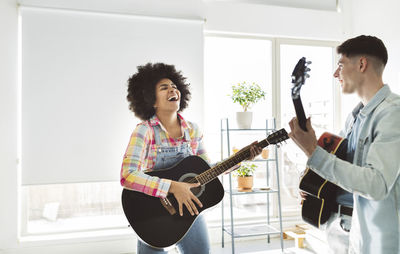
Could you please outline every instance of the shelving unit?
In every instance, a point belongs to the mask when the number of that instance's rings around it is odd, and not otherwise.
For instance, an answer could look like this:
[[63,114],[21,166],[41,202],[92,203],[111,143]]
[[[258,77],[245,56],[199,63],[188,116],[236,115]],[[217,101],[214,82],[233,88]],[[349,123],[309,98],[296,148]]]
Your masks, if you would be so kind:
[[[267,242],[270,243],[270,235],[276,234],[280,234],[281,249],[283,253],[283,240],[282,221],[281,210],[279,176],[277,145],[273,147],[269,147],[270,151],[274,151],[274,157],[266,159],[255,159],[254,162],[265,162],[266,178],[266,188],[255,188],[250,192],[241,192],[232,186],[232,177],[230,173],[221,177],[222,183],[223,184],[226,177],[228,178],[229,188],[224,190],[228,194],[222,201],[221,209],[222,211],[222,247],[224,247],[225,233],[231,235],[232,253],[235,253],[235,238],[255,236],[259,236],[263,235],[267,236]],[[267,204],[266,215],[266,220],[264,224],[250,225],[251,224],[239,225],[235,225],[233,206],[233,196],[237,195],[265,195]],[[221,161],[231,155],[231,132],[242,133],[265,132],[265,138],[270,134],[276,130],[276,126],[275,119],[266,120],[266,127],[261,129],[231,129],[229,126],[229,119],[221,119]],[[270,213],[270,195],[277,195],[279,225],[279,229],[271,226]],[[276,181],[277,189],[272,189],[271,179],[269,174],[270,168],[270,163],[274,163],[276,171]],[[225,225],[224,203],[226,198],[229,198],[230,225]]]

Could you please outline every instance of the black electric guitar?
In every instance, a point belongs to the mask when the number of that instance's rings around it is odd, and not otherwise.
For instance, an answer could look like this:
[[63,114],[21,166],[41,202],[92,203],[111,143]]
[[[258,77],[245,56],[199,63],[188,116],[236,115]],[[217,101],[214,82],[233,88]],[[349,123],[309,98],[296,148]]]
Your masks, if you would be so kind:
[[[137,234],[144,242],[153,247],[160,248],[164,248],[173,245],[182,239],[188,231],[197,217],[191,215],[186,209],[181,217],[177,212],[178,204],[173,194],[164,199],[153,197],[140,192],[124,189],[122,193],[122,203],[124,212],[130,224]],[[199,182],[201,186],[191,189],[204,206],[202,207],[197,207],[199,214],[205,210],[219,203],[222,199],[224,195],[224,190],[222,185],[217,177],[232,167],[244,160],[248,159],[250,155],[250,148],[246,148],[238,152],[234,155],[211,168],[204,160],[197,156],[190,156],[185,158],[173,167],[167,169],[151,171],[146,174],[176,181],[194,183]],[[276,144],[288,139],[288,135],[284,128],[271,134],[265,139],[256,144],[261,148],[265,147],[271,144]]]
[[[308,168],[306,168],[301,177],[299,187],[303,191],[307,193],[307,197],[302,203],[302,217],[304,221],[318,228],[325,224],[332,215],[338,211],[338,204],[336,201],[336,197],[339,190],[343,193],[346,192],[338,186],[326,180],[313,171]],[[311,70],[307,66],[312,62],[307,62],[304,56],[298,62],[295,67],[292,74],[292,83],[293,85],[291,94],[299,124],[302,129],[306,131],[306,119],[303,106],[301,101],[300,94],[301,87],[305,84],[305,81],[309,76],[308,72]],[[348,140],[325,131],[318,140],[318,145],[330,153],[334,154],[339,158],[344,160],[346,159],[347,141]]]

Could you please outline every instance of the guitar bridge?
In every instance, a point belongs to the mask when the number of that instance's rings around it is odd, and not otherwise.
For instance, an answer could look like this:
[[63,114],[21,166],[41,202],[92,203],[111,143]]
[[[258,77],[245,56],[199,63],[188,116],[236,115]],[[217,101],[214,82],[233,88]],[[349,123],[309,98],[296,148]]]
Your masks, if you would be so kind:
[[160,198],[160,201],[163,206],[170,214],[171,215],[172,215],[176,214],[176,210],[172,205],[168,199],[169,198]]

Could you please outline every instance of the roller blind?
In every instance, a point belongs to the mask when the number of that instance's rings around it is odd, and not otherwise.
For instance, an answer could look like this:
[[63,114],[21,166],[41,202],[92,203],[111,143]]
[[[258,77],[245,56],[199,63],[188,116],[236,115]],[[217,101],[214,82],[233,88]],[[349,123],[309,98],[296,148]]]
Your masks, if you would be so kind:
[[138,121],[129,110],[126,98],[127,80],[136,70],[136,66],[151,62],[162,62],[173,64],[187,76],[192,84],[196,84],[191,90],[198,95],[192,102],[191,111],[197,114],[201,111],[201,92],[203,61],[203,23],[199,21],[141,17],[133,16],[22,7],[21,12],[22,63],[21,92],[21,135],[22,185],[118,180],[123,155],[131,133]]

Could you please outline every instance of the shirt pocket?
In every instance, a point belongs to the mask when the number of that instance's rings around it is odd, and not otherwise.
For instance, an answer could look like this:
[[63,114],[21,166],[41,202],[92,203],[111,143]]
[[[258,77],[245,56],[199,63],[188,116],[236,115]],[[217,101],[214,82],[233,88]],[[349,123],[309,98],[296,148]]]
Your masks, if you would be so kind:
[[357,165],[364,166],[365,162],[366,164],[366,159],[369,151],[370,145],[370,138],[371,137],[367,136],[363,138],[361,138],[358,140]]

